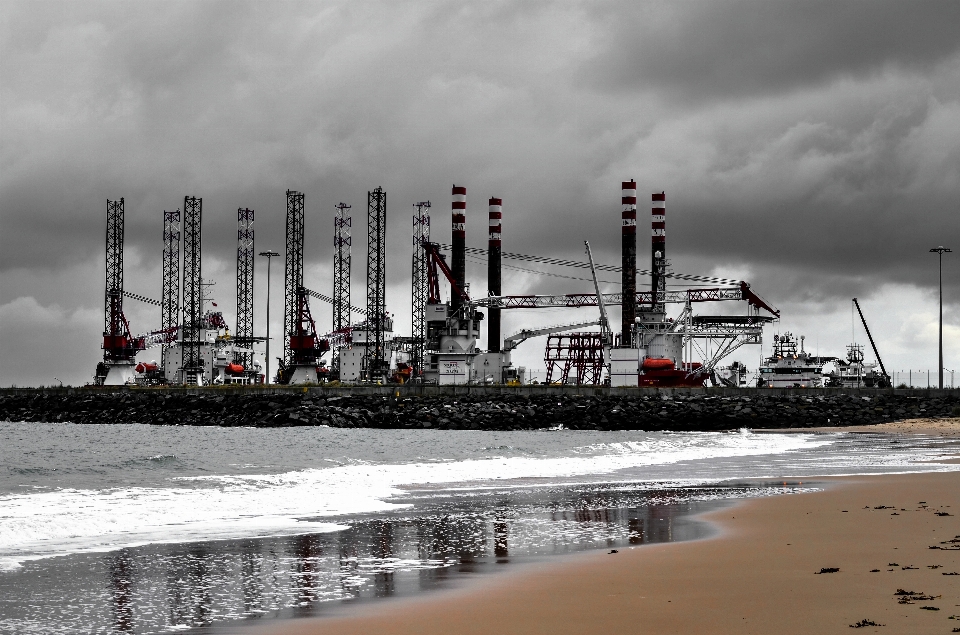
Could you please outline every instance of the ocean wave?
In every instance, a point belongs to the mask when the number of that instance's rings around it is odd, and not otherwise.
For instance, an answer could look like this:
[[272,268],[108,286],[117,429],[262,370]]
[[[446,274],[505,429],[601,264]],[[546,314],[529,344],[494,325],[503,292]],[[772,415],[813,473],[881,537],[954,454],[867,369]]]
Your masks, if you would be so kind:
[[177,461],[178,457],[175,455],[158,454],[153,456],[147,457],[145,460],[152,462],[160,463],[172,461]]
[[11,473],[20,475],[29,476],[39,475],[43,476],[53,474],[58,472],[58,468],[38,467],[20,467],[12,466],[7,468]]
[[[268,474],[239,475],[229,474],[172,477],[167,487],[130,487],[98,490],[72,489],[0,496],[0,556],[17,558],[146,543],[329,531],[332,518],[348,514],[373,513],[406,507],[390,500],[404,491],[404,486],[477,483],[499,483],[534,478],[571,478],[609,474],[626,468],[711,458],[783,453],[831,442],[812,435],[713,434],[652,435],[646,440],[600,444],[583,449],[579,454],[551,458],[520,456],[495,456],[487,458],[396,464],[357,463]],[[157,455],[145,458],[151,462],[176,461],[175,455]]]

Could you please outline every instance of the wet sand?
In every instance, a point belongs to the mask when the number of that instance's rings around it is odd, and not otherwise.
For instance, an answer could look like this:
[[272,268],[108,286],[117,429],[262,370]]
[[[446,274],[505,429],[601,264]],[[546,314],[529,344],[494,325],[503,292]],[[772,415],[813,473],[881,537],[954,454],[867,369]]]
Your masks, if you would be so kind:
[[[264,629],[264,633],[304,635],[382,633],[414,634],[549,633],[651,633],[783,634],[792,633],[949,633],[960,626],[960,606],[960,575],[942,575],[960,571],[960,541],[960,511],[960,472],[821,479],[826,491],[748,501],[704,516],[720,528],[720,535],[708,540],[627,548],[618,553],[594,552],[531,566],[489,578],[461,590],[372,606],[356,616],[279,622]],[[849,629],[863,619],[884,625]],[[905,604],[898,590],[917,592]],[[835,573],[817,573],[823,568],[839,568]]]

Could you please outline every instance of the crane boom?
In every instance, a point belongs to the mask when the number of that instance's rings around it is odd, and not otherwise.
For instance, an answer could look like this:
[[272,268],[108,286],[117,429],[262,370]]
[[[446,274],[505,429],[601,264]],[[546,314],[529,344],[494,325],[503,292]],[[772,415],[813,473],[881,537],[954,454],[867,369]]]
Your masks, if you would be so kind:
[[[563,266],[579,268],[590,268],[587,263],[547,257],[542,257],[524,254],[501,252],[503,258],[556,266]],[[716,277],[667,272],[665,277],[681,280],[735,286],[739,285],[742,281]],[[595,263],[596,270],[617,273],[622,272],[622,267]],[[487,256],[489,250],[479,248],[465,247],[465,253],[482,257]],[[651,271],[637,269],[637,275],[652,275]],[[445,244],[438,244],[439,248],[449,250],[452,246]]]
[[438,269],[448,281],[451,289],[451,293],[459,297],[466,304],[471,302],[469,296],[464,289],[460,288],[451,270],[440,253],[440,244],[425,241],[420,244],[427,251],[428,261],[427,265],[428,283],[430,290],[428,303],[439,303],[439,276],[437,272]]
[[600,291],[592,254],[590,246],[588,241],[584,241],[588,258],[596,294],[597,305],[599,306],[600,314],[600,324],[603,337],[604,343],[608,345],[612,344],[612,337],[606,312],[603,296]]
[[[335,303],[334,299],[321,293],[314,291],[310,289],[304,288],[305,293],[311,296],[331,304]],[[361,308],[350,305],[349,308],[351,312],[363,315],[369,315],[366,309]]]
[[[490,296],[472,301],[471,305],[479,307],[498,307],[504,309],[565,308],[576,308],[592,306],[598,306],[598,296],[594,294],[566,294],[558,295]],[[758,309],[768,310],[774,317],[779,317],[779,311],[767,304],[750,290],[749,286],[745,285],[739,288],[698,288],[682,290],[667,290],[663,299],[667,303],[685,304],[688,300],[692,302],[733,301],[745,301]],[[599,295],[605,305],[621,305],[623,297],[621,293],[609,293]],[[638,305],[650,305],[652,301],[652,291],[643,291],[636,294]]]
[[591,320],[570,324],[547,327],[539,329],[524,329],[511,336],[505,338],[503,346],[504,352],[509,352],[516,348],[519,344],[528,339],[538,336],[564,332],[584,327],[595,326],[599,324],[599,320]]
[[134,293],[123,290],[123,296],[136,300],[149,304],[157,306],[162,306],[162,302]]
[[885,378],[889,380],[889,376],[886,371],[883,363],[873,339],[870,331],[857,299],[853,297],[853,301],[861,318],[864,327],[873,350]]

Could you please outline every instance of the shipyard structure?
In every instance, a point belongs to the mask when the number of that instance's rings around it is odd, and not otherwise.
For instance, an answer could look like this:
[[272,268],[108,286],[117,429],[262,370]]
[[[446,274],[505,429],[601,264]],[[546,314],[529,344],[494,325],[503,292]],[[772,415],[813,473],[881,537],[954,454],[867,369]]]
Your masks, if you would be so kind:
[[[650,225],[638,217],[638,189],[634,180],[622,182],[620,206],[611,205],[606,221],[613,232],[619,210],[622,252],[620,266],[595,264],[587,241],[583,260],[568,260],[502,251],[505,201],[496,196],[486,200],[487,247],[467,247],[467,187],[452,185],[449,243],[439,243],[431,233],[431,202],[413,203],[411,254],[411,333],[394,333],[393,316],[386,304],[387,193],[379,187],[367,192],[365,302],[351,299],[353,218],[351,205],[337,204],[333,217],[334,267],[330,296],[318,290],[318,281],[304,280],[306,198],[301,191],[286,191],[285,253],[261,252],[262,257],[282,256],[284,309],[282,351],[271,357],[268,334],[254,334],[254,209],[237,209],[236,320],[233,329],[205,294],[208,284],[201,276],[202,198],[185,196],[182,208],[162,215],[162,273],[160,300],[123,288],[124,199],[107,201],[105,317],[102,361],[96,366],[96,385],[316,384],[321,383],[522,384],[527,382],[526,369],[513,365],[512,352],[527,339],[545,337],[544,357],[547,384],[694,387],[708,382],[741,386],[742,365],[722,368],[718,364],[741,346],[762,343],[763,328],[780,315],[743,281],[676,273],[670,269],[666,248],[666,193],[649,194]],[[593,292],[556,295],[505,295],[502,274],[503,260],[579,269],[593,280]],[[504,337],[500,329],[503,311],[594,307],[594,317],[558,325],[530,327]],[[160,328],[135,334],[124,313],[124,301],[144,302],[160,307]],[[467,255],[487,262],[486,293],[472,294],[466,276]],[[650,227],[650,270],[638,269],[638,228]],[[311,311],[311,302],[331,303],[333,319],[328,329],[318,326]],[[620,293],[601,293],[598,272],[619,273]],[[696,312],[695,307],[714,306],[721,301],[741,306],[735,311]],[[609,307],[621,307],[619,329],[608,320]],[[263,362],[255,358],[254,346],[264,344],[266,349]],[[638,288],[638,276],[649,277],[649,286]],[[486,329],[487,349],[480,348],[482,329]]]

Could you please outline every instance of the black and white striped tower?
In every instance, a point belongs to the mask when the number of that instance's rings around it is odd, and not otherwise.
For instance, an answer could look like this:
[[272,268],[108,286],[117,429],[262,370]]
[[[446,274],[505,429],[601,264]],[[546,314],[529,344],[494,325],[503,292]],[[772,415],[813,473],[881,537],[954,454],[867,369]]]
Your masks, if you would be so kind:
[[652,258],[652,310],[657,313],[665,313],[665,280],[666,266],[665,243],[665,192],[652,194],[652,248],[651,252]]
[[[465,209],[466,191],[465,187],[453,185],[452,190],[452,256],[451,271],[457,284],[461,290],[465,289],[465,270],[466,266],[465,251]],[[463,300],[454,292],[451,298],[451,308],[455,313],[461,308]]]
[[[502,198],[489,198],[489,231],[488,254],[488,296],[500,296],[502,291],[501,258]],[[501,308],[491,306],[488,311],[488,351],[496,353],[501,352]]]
[[622,182],[622,319],[621,346],[627,348],[632,347],[634,326],[637,312],[636,301],[636,273],[637,243],[636,236],[637,200],[636,183],[632,180],[628,182]]

